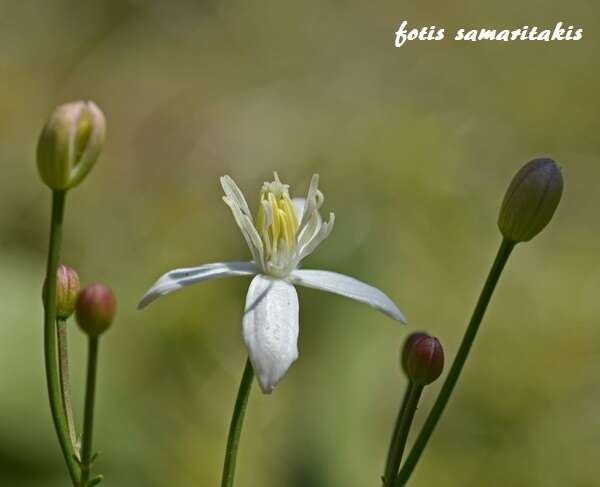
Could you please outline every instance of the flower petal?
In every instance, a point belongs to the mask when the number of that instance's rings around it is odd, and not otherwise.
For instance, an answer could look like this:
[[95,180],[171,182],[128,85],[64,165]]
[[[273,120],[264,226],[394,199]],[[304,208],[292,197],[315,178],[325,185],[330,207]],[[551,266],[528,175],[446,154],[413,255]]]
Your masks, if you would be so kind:
[[237,205],[236,201],[225,196],[223,199],[225,203],[229,206],[236,222],[246,242],[255,263],[262,268],[264,267],[264,258],[263,245],[259,235],[250,216],[246,215]]
[[[299,259],[302,260],[313,252],[321,242],[327,238],[332,231],[335,220],[335,214],[330,213],[328,222],[322,223],[320,215],[317,214],[319,219],[318,225],[314,234],[312,235],[304,242],[303,235],[301,236],[299,244],[300,246],[298,253]],[[308,225],[305,229],[309,229]]]
[[226,175],[219,179],[225,194],[223,200],[229,206],[252,255],[253,259],[261,268],[264,267],[263,245],[253,219],[247,203],[242,192],[230,176]]
[[306,199],[302,197],[295,197],[291,199],[296,213],[297,220],[301,222],[303,215],[306,202]]
[[402,323],[406,323],[404,316],[391,299],[381,291],[373,287],[351,277],[333,272],[317,270],[295,270],[289,275],[289,280],[293,283],[307,287],[326,291],[338,294],[365,303],[382,312],[388,316]]
[[184,268],[173,270],[161,276],[142,298],[138,305],[138,309],[142,309],[159,297],[186,286],[199,282],[233,276],[255,275],[258,271],[256,265],[252,262],[228,262],[224,263],[213,263],[191,268]]
[[245,215],[249,216],[252,221],[252,216],[247,203],[243,194],[233,179],[228,175],[226,175],[222,177],[221,176],[220,181],[223,189],[225,193],[228,198],[235,202],[235,204],[241,211]]
[[263,393],[271,393],[276,385],[285,374],[290,366],[298,357],[297,343],[299,326],[299,308],[297,294],[294,286],[283,280],[262,275],[258,275],[252,280],[247,294],[245,312],[243,320],[243,337],[258,381]]
[[299,226],[299,231],[301,231],[314,211],[318,211],[323,201],[323,194],[318,190],[319,174],[313,174],[306,199],[305,205],[303,209],[303,214]]
[[[314,211],[304,226],[297,231],[297,239],[298,247],[301,247],[305,245],[319,232],[322,225],[322,218],[318,211]],[[301,216],[297,217],[301,220],[303,215],[306,200],[302,198],[294,198],[293,202],[297,212]]]

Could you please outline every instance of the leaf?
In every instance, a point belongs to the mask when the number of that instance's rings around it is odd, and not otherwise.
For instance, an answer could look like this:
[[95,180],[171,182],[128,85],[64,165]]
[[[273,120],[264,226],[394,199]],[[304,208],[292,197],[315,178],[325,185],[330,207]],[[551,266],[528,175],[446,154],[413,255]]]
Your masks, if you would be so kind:
[[101,475],[99,475],[91,479],[87,482],[86,487],[93,487],[97,485],[103,480],[103,476]]

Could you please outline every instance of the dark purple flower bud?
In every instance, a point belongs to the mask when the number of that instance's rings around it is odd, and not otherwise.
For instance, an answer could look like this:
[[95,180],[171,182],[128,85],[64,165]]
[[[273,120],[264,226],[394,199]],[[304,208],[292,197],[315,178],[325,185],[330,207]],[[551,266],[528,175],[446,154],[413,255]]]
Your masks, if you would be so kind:
[[401,365],[404,372],[408,375],[407,364],[408,352],[416,341],[424,337],[430,336],[424,332],[414,332],[407,337],[404,343],[401,354]]
[[499,228],[505,239],[516,243],[530,240],[543,230],[550,221],[560,201],[563,190],[563,181],[560,168],[556,162],[551,159],[542,158],[532,160],[523,166],[517,173],[510,184],[501,207],[498,223]]
[[421,385],[427,385],[435,381],[442,373],[444,362],[444,353],[441,345],[437,338],[422,333],[422,335],[414,338],[409,337],[405,346],[405,361],[405,370],[408,377],[414,384]]
[[76,306],[76,319],[81,329],[90,336],[98,336],[109,328],[114,318],[116,306],[116,300],[111,290],[100,284],[92,284],[83,289],[79,295]]

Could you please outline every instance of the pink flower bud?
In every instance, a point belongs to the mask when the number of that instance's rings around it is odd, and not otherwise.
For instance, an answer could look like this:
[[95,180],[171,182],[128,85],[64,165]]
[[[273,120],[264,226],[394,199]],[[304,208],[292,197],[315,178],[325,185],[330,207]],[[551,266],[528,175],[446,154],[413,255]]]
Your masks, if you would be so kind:
[[109,328],[113,320],[115,314],[116,302],[115,298],[111,290],[100,284],[92,284],[83,289],[79,295],[76,306],[76,319],[81,329],[90,336],[97,336],[101,334]]
[[[65,320],[71,316],[75,309],[77,299],[80,289],[80,282],[79,277],[75,270],[62,264],[57,268],[56,301],[56,316],[58,319]],[[44,282],[43,293],[43,299],[45,304],[45,294],[47,284]]]

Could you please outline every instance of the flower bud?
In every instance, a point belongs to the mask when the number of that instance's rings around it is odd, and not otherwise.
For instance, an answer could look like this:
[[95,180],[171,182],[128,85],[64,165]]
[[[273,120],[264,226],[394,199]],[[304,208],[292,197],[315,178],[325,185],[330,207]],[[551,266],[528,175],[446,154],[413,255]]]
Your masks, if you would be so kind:
[[39,174],[44,183],[54,190],[65,190],[73,187],[80,183],[93,167],[99,155],[105,140],[106,123],[103,113],[93,102],[78,101],[64,104],[58,107],[53,113],[40,134],[37,149],[37,162]]
[[427,385],[435,381],[442,373],[444,362],[444,356],[443,349],[437,338],[424,334],[414,334],[408,338],[404,348],[403,362],[407,376],[415,385]]
[[[65,320],[71,316],[75,309],[78,294],[80,290],[80,282],[79,277],[75,270],[62,264],[58,266],[56,278],[57,279],[56,290],[56,316],[58,319]],[[47,284],[45,281],[43,289],[43,298],[45,304],[46,302],[45,295]]]
[[513,179],[505,195],[501,208],[498,223],[499,228],[505,239],[516,243],[530,240],[543,230],[550,221],[560,201],[563,189],[563,181],[560,168],[556,162],[551,159],[541,158],[530,161],[519,170]]
[[88,286],[82,290],[78,297],[76,307],[76,318],[80,328],[86,333],[91,336],[97,336],[101,334],[109,328],[113,320],[115,312],[116,304],[115,298],[111,290],[100,284],[94,284]]
[[416,341],[424,337],[430,336],[424,332],[414,332],[406,338],[402,349],[401,356],[401,365],[404,372],[408,375],[407,362],[408,352]]

